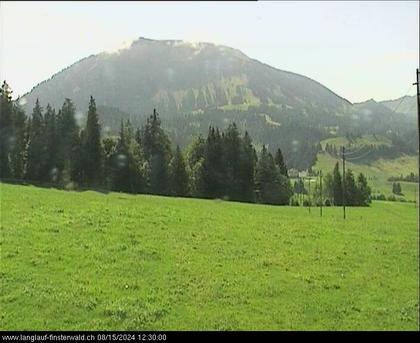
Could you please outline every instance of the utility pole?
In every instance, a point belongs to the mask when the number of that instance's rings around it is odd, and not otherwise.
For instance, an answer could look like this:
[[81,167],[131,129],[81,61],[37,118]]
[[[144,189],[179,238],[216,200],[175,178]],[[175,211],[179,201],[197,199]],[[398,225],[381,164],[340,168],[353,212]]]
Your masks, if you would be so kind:
[[311,200],[310,193],[311,195],[310,190],[311,180],[309,176],[308,181],[309,185],[308,186],[308,202],[309,208],[308,206],[309,212],[310,214],[311,212]]
[[[417,126],[419,133],[419,137],[420,135],[420,94],[419,75],[419,68],[417,68],[416,71],[416,78],[417,82],[413,83],[413,85],[417,85]],[[418,171],[420,176],[420,174],[420,160],[418,163],[419,171]],[[419,138],[419,155],[420,153],[420,136]],[[419,188],[420,186],[420,177],[419,175]],[[420,210],[419,212],[419,223],[420,221]],[[418,195],[420,200],[420,190]],[[416,202],[420,205],[420,201],[419,201]]]
[[346,147],[342,146],[342,152],[343,170],[342,188],[342,193],[343,211],[343,218],[346,219],[346,213],[345,202],[346,204],[345,194],[346,190],[345,189],[345,148]]
[[300,176],[299,177],[299,187],[300,191],[299,196],[300,204],[303,208],[303,193],[305,190],[305,182],[303,185],[303,189],[300,188],[301,182],[302,180]]
[[322,181],[322,170],[319,171],[320,181],[320,215],[322,218],[322,214],[323,198]]
[[[417,220],[419,240],[418,245],[419,243],[419,251],[420,249],[420,94],[419,73],[419,68],[417,68],[416,71],[416,83],[413,83],[413,85],[417,85],[417,125],[419,142],[419,149],[418,153],[419,153],[418,167],[419,179],[418,183],[419,187],[418,195],[419,197],[417,202],[418,206],[417,215],[418,216]],[[418,287],[419,291],[418,295],[420,296],[420,287]]]

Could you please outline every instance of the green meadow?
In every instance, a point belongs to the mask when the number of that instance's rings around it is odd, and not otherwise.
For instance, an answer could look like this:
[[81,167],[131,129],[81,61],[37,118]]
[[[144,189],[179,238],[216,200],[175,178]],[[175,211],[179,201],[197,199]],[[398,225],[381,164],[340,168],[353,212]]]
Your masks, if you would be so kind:
[[[372,189],[372,195],[376,196],[382,194],[387,197],[393,195],[396,199],[406,201],[416,201],[418,192],[418,183],[399,181],[402,189],[402,195],[397,195],[392,193],[392,181],[388,181],[388,178],[393,177],[405,176],[411,173],[418,174],[418,157],[411,155],[402,155],[396,158],[390,159],[381,158],[371,161],[364,161],[350,160],[346,161],[346,169],[351,169],[356,177],[359,172],[365,174]],[[352,145],[351,149],[356,150],[368,146],[378,147],[383,146],[389,147],[393,144],[390,139],[380,135],[365,135],[353,139],[351,143]],[[336,163],[339,162],[340,168],[340,172],[342,172],[342,160],[325,152],[322,152],[317,154],[317,160],[313,169],[318,171],[322,170],[324,174],[332,171]],[[347,137],[342,136],[328,139],[319,142],[324,150],[327,144],[334,145],[340,151],[340,146],[346,146],[350,143]],[[359,154],[350,157],[356,157],[360,155],[366,154],[366,149]]]
[[[416,174],[418,173],[418,160],[416,156],[403,155],[395,159],[379,159],[369,163],[358,163],[347,161],[346,164],[346,169],[351,169],[357,178],[357,173],[363,173],[365,174],[372,189],[372,195],[384,194],[386,196],[394,195],[397,199],[409,201],[417,201],[418,189],[418,183],[398,181],[401,185],[403,196],[392,194],[392,181],[388,181],[388,178],[402,175],[406,176],[412,172]],[[340,172],[342,172],[342,160],[325,153],[319,153],[317,156],[317,161],[313,169],[316,170],[322,170],[324,175],[328,172],[332,172],[336,162],[339,162],[340,168]]]
[[346,220],[342,219],[342,208],[324,208],[322,219],[317,208],[283,207],[208,200],[110,193],[64,191],[26,186],[1,184],[1,259],[0,326],[2,330],[418,330],[419,290],[417,210],[413,204],[396,202],[374,202],[370,208],[348,208]]

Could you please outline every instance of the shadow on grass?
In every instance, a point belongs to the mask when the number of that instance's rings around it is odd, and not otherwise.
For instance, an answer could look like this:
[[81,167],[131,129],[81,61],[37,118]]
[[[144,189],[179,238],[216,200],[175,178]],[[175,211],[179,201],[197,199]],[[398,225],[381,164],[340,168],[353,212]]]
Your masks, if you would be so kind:
[[111,192],[109,189],[98,187],[84,187],[80,186],[73,182],[70,182],[66,184],[51,183],[29,180],[13,179],[5,178],[1,178],[0,181],[1,183],[18,185],[25,186],[34,186],[47,189],[54,189],[58,190],[71,191],[82,192],[91,191],[100,193],[104,194],[108,194]]

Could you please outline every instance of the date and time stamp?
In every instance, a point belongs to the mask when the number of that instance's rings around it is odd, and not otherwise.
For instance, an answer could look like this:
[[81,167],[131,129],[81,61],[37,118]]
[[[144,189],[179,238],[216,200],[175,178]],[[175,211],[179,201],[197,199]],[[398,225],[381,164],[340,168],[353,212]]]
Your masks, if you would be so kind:
[[97,334],[95,338],[99,341],[152,341],[150,342],[156,341],[154,342],[166,341],[168,335],[164,334],[154,334],[147,333],[141,334],[132,334],[128,333],[120,334],[105,334],[101,333],[103,334]]

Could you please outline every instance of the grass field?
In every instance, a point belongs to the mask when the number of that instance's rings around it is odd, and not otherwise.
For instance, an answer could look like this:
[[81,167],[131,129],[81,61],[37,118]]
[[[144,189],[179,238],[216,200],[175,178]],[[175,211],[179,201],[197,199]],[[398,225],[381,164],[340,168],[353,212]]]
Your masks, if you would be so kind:
[[1,184],[1,291],[0,314],[2,330],[76,330],[145,330],[348,330],[418,330],[418,250],[417,209],[411,204],[384,202],[374,202],[371,208],[349,208],[347,221],[341,218],[341,208],[324,208],[323,219],[314,208],[310,215],[305,208],[268,206],[208,200],[183,199],[141,195],[107,194],[92,192],[71,192],[23,186]]

